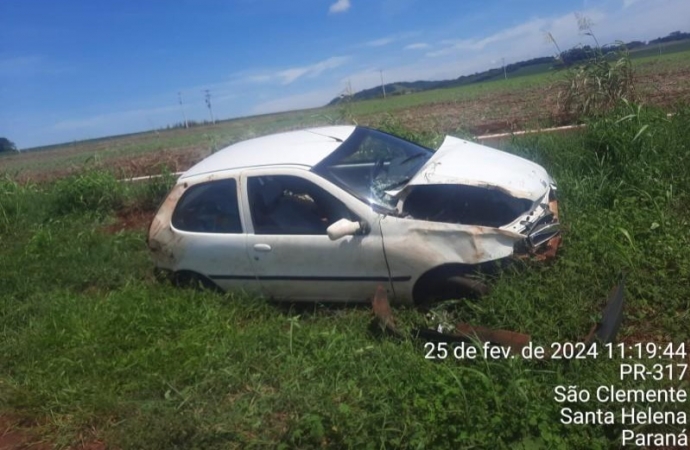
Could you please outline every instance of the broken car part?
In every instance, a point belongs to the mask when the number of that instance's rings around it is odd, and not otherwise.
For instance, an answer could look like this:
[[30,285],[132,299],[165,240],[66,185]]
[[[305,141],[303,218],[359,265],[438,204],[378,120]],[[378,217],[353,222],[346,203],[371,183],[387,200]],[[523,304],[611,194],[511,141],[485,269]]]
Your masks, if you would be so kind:
[[[471,342],[488,343],[494,345],[511,348],[512,354],[517,354],[531,342],[531,335],[504,330],[497,330],[465,323],[457,323],[449,330],[445,332],[435,329],[425,328],[414,330],[408,335],[413,338],[436,342]],[[594,342],[605,343],[613,343],[621,325],[625,303],[624,296],[624,278],[613,288],[609,296],[600,321],[594,325],[588,334],[582,341],[588,345]],[[380,285],[372,299],[372,306],[374,315],[381,328],[394,335],[401,337],[405,337],[391,310],[385,289]],[[546,354],[544,360],[554,355]]]

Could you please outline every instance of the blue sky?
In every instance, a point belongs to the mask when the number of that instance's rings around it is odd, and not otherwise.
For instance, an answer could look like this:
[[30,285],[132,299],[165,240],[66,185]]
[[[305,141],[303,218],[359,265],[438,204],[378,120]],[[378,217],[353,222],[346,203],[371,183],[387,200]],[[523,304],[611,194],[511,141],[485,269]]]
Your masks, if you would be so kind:
[[599,41],[652,39],[676,30],[690,31],[690,0],[587,0],[583,1],[523,0],[187,0],[100,0],[0,0],[0,103],[0,134],[14,141],[21,148],[151,129],[183,121],[177,94],[181,92],[189,120],[209,119],[202,90],[210,89],[215,117],[226,118],[320,106],[345,90],[349,81],[355,91],[380,84],[380,69],[386,82],[453,78],[506,63],[555,53],[544,37],[550,31],[563,49],[588,40],[577,32],[576,11],[591,18]]

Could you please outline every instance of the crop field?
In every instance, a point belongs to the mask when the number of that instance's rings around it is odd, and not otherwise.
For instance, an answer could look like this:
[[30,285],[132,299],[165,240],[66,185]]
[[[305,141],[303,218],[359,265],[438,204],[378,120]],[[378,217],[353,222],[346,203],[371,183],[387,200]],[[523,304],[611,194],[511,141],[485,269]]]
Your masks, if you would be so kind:
[[[274,132],[326,124],[353,123],[378,127],[393,122],[420,133],[430,130],[454,135],[474,135],[532,127],[559,125],[575,120],[559,112],[557,102],[559,81],[563,72],[545,72],[448,89],[442,89],[330,107],[223,121],[216,124],[184,129],[162,130],[126,136],[76,142],[9,155],[0,155],[0,171],[14,179],[37,181],[59,177],[77,171],[84,166],[110,168],[119,178],[160,173],[162,166],[173,172],[183,170],[212,152],[237,141]],[[633,59],[637,74],[638,93],[641,103],[663,107],[671,113],[677,105],[690,103],[690,50]]]
[[[174,179],[168,176],[140,183],[120,183],[118,177],[183,169],[223,145],[255,135],[308,125],[358,120],[434,147],[447,131],[470,133],[495,128],[492,123],[542,123],[537,103],[550,75],[535,75],[443,92],[431,92],[333,108],[222,122],[214,126],[165,131],[78,143],[0,159],[5,174],[0,184],[0,448],[146,449],[309,448],[435,448],[600,449],[619,448],[624,425],[563,425],[561,409],[620,412],[624,408],[690,412],[689,403],[559,403],[554,400],[555,386],[574,386],[594,392],[599,386],[633,389],[690,388],[690,377],[677,371],[661,380],[620,378],[621,362],[603,354],[582,360],[464,359],[429,360],[423,341],[387,336],[373,326],[369,305],[351,306],[277,304],[238,293],[225,294],[174,287],[155,278],[145,242],[146,227]],[[559,207],[564,228],[562,248],[553,262],[520,261],[494,275],[491,294],[479,300],[460,299],[435,307],[430,315],[413,308],[394,311],[403,327],[436,325],[433,316],[530,334],[537,345],[581,341],[599,317],[611,287],[625,274],[627,307],[618,339],[625,343],[690,344],[690,119],[687,53],[676,53],[662,60],[638,60],[642,94],[653,106],[623,105],[571,135],[532,135],[511,139],[508,150],[543,165],[558,182]],[[634,433],[685,433],[687,424],[635,425]],[[688,357],[654,361],[633,357],[629,363],[690,364]],[[460,115],[464,109],[474,110],[474,117]]]

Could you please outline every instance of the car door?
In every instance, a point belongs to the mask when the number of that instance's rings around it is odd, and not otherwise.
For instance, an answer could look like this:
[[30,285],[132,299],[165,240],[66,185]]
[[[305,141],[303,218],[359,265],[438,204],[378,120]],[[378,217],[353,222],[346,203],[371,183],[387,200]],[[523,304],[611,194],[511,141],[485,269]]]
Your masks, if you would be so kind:
[[177,266],[173,269],[177,272],[186,271],[202,274],[224,290],[242,290],[252,293],[260,293],[260,287],[254,271],[254,267],[247,254],[246,241],[241,213],[236,178],[226,178],[191,185],[184,193],[178,202],[171,218],[172,229],[176,240]]
[[[242,176],[246,215],[252,219],[248,223],[247,248],[265,296],[276,299],[322,301],[367,301],[372,297],[378,285],[390,288],[389,275],[385,259],[379,222],[381,217],[364,205],[352,205],[360,201],[313,173],[299,169],[265,170],[246,171]],[[326,227],[342,218],[365,223],[367,231],[362,234],[347,236],[332,242],[326,233]]]

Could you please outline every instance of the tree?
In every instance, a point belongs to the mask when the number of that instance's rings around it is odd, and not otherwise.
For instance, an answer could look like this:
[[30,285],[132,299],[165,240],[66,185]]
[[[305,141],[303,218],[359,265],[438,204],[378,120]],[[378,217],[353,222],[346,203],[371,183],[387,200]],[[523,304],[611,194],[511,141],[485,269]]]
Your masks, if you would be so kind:
[[0,153],[7,152],[12,152],[17,151],[16,145],[11,141],[8,139],[4,137],[0,137]]

